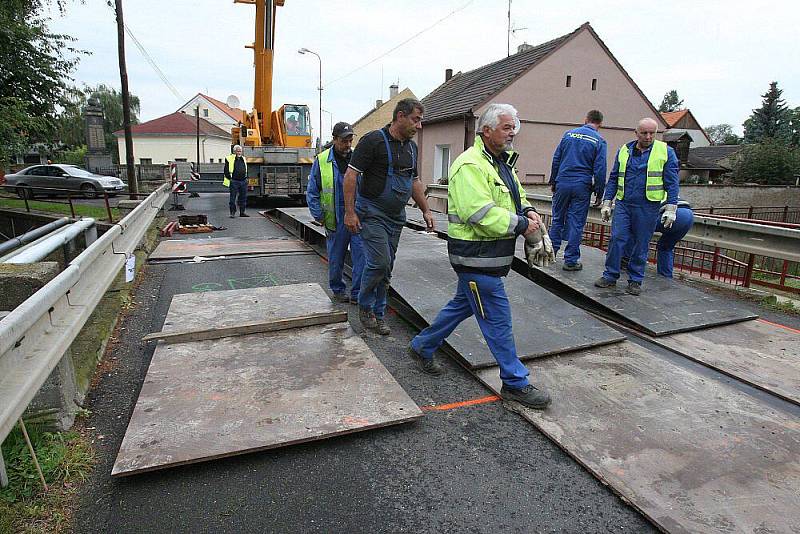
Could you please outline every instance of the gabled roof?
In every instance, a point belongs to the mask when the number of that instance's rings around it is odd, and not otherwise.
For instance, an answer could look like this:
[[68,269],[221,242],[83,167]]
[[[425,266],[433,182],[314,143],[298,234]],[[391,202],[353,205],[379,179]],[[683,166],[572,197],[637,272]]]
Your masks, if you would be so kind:
[[727,158],[735,154],[744,148],[745,145],[716,145],[712,146],[690,148],[689,154],[714,163]]
[[372,115],[380,111],[381,110],[388,109],[390,113],[393,112],[395,106],[398,101],[407,98],[417,98],[407,86],[394,97],[381,104],[379,107],[375,107],[362,116],[353,123],[354,127]]
[[672,128],[690,111],[687,109],[670,112],[659,112],[669,127]]
[[684,137],[688,137],[691,143],[693,139],[689,133],[684,130],[672,131],[666,130],[663,135],[663,142],[673,142],[678,140]]
[[593,37],[645,102],[657,119],[661,118],[659,113],[592,28],[588,21],[570,33],[476,69],[465,73],[459,73],[435,89],[421,101],[425,107],[424,123],[438,122],[460,118],[471,112],[508,86],[543,60],[584,30],[588,30]]
[[221,101],[202,93],[198,93],[180,107],[178,108],[179,110],[187,106],[190,102],[198,97],[201,97],[217,108],[223,113],[230,117],[233,121],[242,122],[246,113],[244,110],[237,108],[233,108]]
[[[197,118],[181,112],[175,112],[152,120],[132,126],[132,134],[139,135],[181,136],[188,135],[195,136],[197,129]],[[203,118],[199,118],[199,124],[200,134],[208,136],[222,137],[227,138],[231,135]],[[115,136],[120,137],[124,135],[124,130],[119,130],[114,132]]]
[[687,167],[688,169],[701,170],[726,171],[730,170],[728,168],[702,158],[693,153],[691,148],[688,156]]

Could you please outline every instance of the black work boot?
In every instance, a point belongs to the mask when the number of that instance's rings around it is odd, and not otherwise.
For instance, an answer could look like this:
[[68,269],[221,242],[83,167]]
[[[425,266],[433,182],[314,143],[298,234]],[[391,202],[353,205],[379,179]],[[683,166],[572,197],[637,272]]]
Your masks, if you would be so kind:
[[235,218],[236,214],[236,211],[235,210],[231,210],[230,213],[230,218]]
[[350,301],[350,297],[345,293],[334,293],[333,295],[333,299],[335,302],[342,303],[349,303]]
[[509,388],[504,384],[501,389],[501,398],[508,401],[515,401],[527,407],[535,409],[544,409],[550,404],[551,400],[550,395],[543,389],[538,388],[532,384],[530,384],[520,389]]
[[565,271],[578,271],[582,270],[583,266],[581,262],[577,262],[573,263],[566,263],[561,267]]
[[421,371],[432,376],[439,377],[444,373],[444,369],[440,363],[436,362],[433,358],[429,359],[424,358],[419,354],[409,345],[407,349],[409,355]]
[[594,282],[594,286],[601,288],[606,288],[615,287],[616,285],[616,281],[614,280],[610,280],[604,277],[600,278]]
[[376,318],[376,324],[375,331],[382,335],[389,335],[391,332],[391,330],[383,318]]
[[627,293],[632,295],[637,296],[641,294],[641,283],[634,281],[629,281],[626,290]]
[[362,325],[366,329],[375,330],[377,326],[377,322],[375,317],[372,311],[368,308],[364,308],[359,306],[359,319]]
[[243,210],[241,210],[240,213],[240,217],[249,217],[249,215]]

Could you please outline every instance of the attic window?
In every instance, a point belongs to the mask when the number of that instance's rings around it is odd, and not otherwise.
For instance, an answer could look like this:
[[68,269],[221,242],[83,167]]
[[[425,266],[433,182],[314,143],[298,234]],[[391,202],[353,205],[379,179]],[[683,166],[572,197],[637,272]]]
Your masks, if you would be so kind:
[[597,79],[595,78],[596,79],[592,79],[591,88],[592,91],[596,91],[597,87]]
[[567,75],[566,78],[566,87],[571,87],[572,78],[571,75]]

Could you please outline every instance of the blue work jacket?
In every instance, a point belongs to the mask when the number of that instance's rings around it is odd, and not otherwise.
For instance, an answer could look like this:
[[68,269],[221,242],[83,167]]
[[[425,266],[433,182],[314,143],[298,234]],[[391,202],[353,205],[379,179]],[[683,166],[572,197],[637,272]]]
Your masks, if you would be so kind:
[[605,184],[607,168],[607,143],[596,130],[589,125],[585,125],[565,132],[553,156],[549,183],[552,187],[558,183],[582,183],[599,196],[603,194]]
[[[627,144],[630,155],[627,164],[624,180],[624,197],[623,202],[630,204],[641,204],[652,201],[648,201],[645,196],[647,165],[652,146],[641,152],[635,148],[637,141],[632,141]],[[667,161],[664,166],[662,180],[667,196],[665,203],[670,204],[677,204],[679,192],[679,161],[672,147],[667,147]],[[614,160],[614,164],[605,188],[603,200],[612,200],[617,192],[619,169],[619,149]]]

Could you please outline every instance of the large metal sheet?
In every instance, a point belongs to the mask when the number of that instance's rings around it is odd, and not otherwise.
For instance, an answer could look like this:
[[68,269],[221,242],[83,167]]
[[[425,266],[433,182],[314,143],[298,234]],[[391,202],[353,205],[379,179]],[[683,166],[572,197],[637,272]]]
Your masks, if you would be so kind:
[[266,334],[258,334],[187,343],[161,344],[157,347],[112,471],[115,477],[279,447],[413,420],[422,416],[422,412],[397,383],[359,336],[346,325],[337,324]]
[[150,255],[148,260],[166,260],[192,258],[199,256],[204,257],[246,255],[257,255],[299,253],[310,253],[310,249],[301,241],[293,238],[273,238],[265,239],[241,237],[223,237],[217,238],[179,239],[162,241]]
[[[758,316],[748,309],[691,287],[683,283],[657,275],[652,269],[647,269],[641,295],[634,296],[626,294],[627,276],[624,272],[615,288],[597,288],[593,284],[604,272],[605,252],[599,249],[581,246],[582,271],[564,271],[560,261],[549,267],[534,269],[531,274],[534,281],[559,294],[567,296],[584,307],[615,320],[629,325],[650,335],[659,336],[754,319]],[[516,252],[515,268],[528,272],[521,239]]]
[[[800,533],[800,507],[797,502],[800,485],[800,430],[796,410],[783,411],[758,400],[728,384],[678,366],[629,341],[570,355],[536,361],[533,378],[551,391],[554,403],[543,413],[519,408],[522,415],[667,533],[749,532],[754,533]],[[497,393],[501,384],[496,370],[478,370],[477,376]]]
[[800,404],[800,332],[758,320],[748,322],[671,335],[652,339],[657,343],[675,352],[796,404]]
[[193,329],[199,330],[216,327],[226,327],[263,321],[286,319],[312,314],[337,311],[336,307],[319,284],[313,283],[298,284],[222,291],[214,291],[174,295],[162,329],[163,332],[175,332]]

